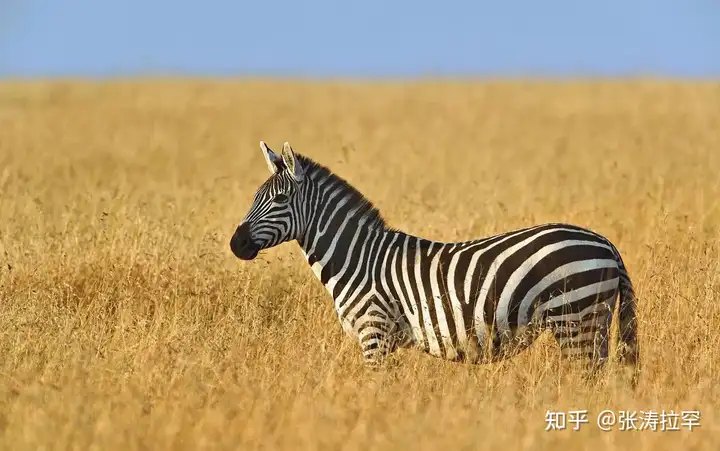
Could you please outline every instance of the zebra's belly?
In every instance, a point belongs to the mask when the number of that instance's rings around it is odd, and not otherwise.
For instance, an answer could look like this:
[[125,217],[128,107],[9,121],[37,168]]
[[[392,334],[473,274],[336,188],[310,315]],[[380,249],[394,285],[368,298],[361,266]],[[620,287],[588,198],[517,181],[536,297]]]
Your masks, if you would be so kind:
[[[475,363],[488,363],[511,357],[527,349],[543,330],[539,327],[529,326],[525,327],[514,328],[501,336],[488,334],[484,339],[480,339],[474,334],[468,334],[467,338],[462,341],[454,340],[449,336],[438,335],[438,341],[442,340],[443,346],[431,346],[427,341],[427,336],[423,336],[421,331],[415,331],[413,344],[422,348],[424,352],[439,358],[456,361],[465,361]],[[426,341],[423,347],[423,337]]]

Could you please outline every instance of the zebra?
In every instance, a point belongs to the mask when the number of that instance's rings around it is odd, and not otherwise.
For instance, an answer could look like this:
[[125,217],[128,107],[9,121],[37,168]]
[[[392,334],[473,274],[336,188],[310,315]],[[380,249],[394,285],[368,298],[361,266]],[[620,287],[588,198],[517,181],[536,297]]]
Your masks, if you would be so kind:
[[608,239],[588,229],[565,223],[541,224],[475,240],[460,242],[437,242],[409,234],[388,226],[376,207],[352,185],[326,167],[297,152],[286,141],[279,156],[263,140],[259,143],[271,175],[254,193],[252,205],[230,239],[230,249],[239,260],[253,260],[261,250],[296,240],[313,272],[331,295],[342,329],[360,345],[365,364],[376,369],[389,354],[400,348],[417,347],[434,356],[457,362],[487,363],[509,358],[530,346],[543,331],[550,330],[559,344],[562,359],[585,359],[591,374],[604,367],[609,355],[610,328],[616,300],[619,296],[618,358],[632,374],[632,385],[636,384],[638,360],[636,301],[633,285],[618,250]]

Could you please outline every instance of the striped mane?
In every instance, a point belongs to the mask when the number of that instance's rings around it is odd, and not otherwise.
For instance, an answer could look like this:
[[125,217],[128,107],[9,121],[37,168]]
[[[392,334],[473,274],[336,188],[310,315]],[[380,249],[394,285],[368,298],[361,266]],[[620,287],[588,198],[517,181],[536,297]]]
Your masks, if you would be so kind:
[[358,217],[363,216],[368,220],[367,224],[388,230],[394,230],[387,226],[386,222],[379,211],[369,199],[343,178],[334,173],[329,169],[306,156],[296,153],[296,155],[306,173],[313,180],[329,179],[338,181],[342,187],[344,192],[350,196],[349,202],[357,206]]

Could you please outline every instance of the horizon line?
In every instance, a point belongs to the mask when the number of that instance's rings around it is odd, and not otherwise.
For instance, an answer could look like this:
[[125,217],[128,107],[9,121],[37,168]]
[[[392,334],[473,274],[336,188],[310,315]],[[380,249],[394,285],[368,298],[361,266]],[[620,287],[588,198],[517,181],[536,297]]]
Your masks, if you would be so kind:
[[567,82],[688,82],[715,83],[720,82],[720,75],[670,75],[646,73],[616,75],[602,74],[579,74],[549,75],[529,74],[525,75],[513,74],[477,74],[455,75],[358,76],[340,75],[314,75],[288,74],[282,75],[274,74],[260,75],[238,74],[216,74],[138,73],[137,74],[99,75],[76,74],[72,75],[0,75],[0,83],[47,82],[78,82],[96,84],[122,82],[190,81],[207,82],[249,82],[336,83],[392,84],[405,83],[436,83],[517,82],[540,82],[544,83]]

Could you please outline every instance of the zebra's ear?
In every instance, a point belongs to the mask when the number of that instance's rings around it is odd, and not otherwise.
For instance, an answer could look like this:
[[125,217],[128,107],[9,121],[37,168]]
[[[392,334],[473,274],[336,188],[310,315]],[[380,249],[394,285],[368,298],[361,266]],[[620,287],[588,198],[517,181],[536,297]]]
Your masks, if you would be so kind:
[[301,164],[289,143],[285,142],[283,146],[282,153],[282,158],[285,165],[287,169],[294,177],[297,182],[301,182],[304,178],[304,171]]
[[279,169],[278,165],[282,162],[282,158],[273,152],[267,145],[264,141],[260,141],[260,147],[267,164],[269,171],[273,174],[277,173]]

